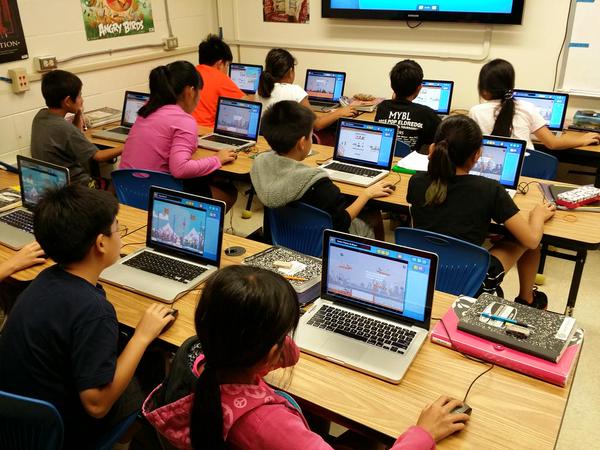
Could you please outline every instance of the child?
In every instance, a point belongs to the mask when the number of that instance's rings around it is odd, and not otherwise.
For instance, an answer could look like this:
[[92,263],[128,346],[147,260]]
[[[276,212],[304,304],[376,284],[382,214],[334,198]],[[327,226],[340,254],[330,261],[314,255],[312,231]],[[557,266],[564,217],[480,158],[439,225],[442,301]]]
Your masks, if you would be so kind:
[[492,290],[501,282],[505,272],[516,263],[518,268],[520,289],[516,302],[544,309],[548,306],[545,294],[533,288],[540,257],[539,243],[543,234],[544,223],[554,215],[555,206],[538,204],[529,214],[528,218],[522,214],[506,191],[497,181],[468,174],[481,155],[482,134],[477,124],[467,116],[451,116],[442,122],[436,133],[434,141],[429,150],[429,163],[427,173],[418,173],[410,178],[407,196],[415,227],[452,236],[481,246],[486,237],[491,220],[504,225],[513,236],[514,240],[507,237],[494,244],[490,251],[490,262],[485,289]]
[[[68,168],[70,172],[71,183],[77,183],[92,187],[101,187],[99,181],[92,179],[87,167],[92,160],[97,162],[110,160],[120,155],[123,148],[117,147],[112,149],[100,150],[83,135],[84,125],[82,90],[82,82],[77,76],[69,72],[61,70],[55,70],[45,74],[42,79],[42,94],[48,108],[41,109],[33,119],[31,135],[31,153],[32,157]],[[66,113],[74,114],[72,124],[65,120]]]
[[199,102],[193,111],[192,114],[199,125],[209,127],[214,127],[216,116],[218,97],[220,96],[239,99],[245,96],[235,83],[228,77],[229,66],[233,59],[233,56],[230,48],[222,39],[215,35],[208,35],[206,39],[199,44],[199,64],[195,68],[201,76],[204,84],[202,88],[201,97]]
[[532,103],[520,100],[514,100],[513,93],[515,86],[515,74],[513,66],[507,61],[500,59],[495,59],[484,65],[479,74],[478,86],[479,94],[486,102],[472,107],[468,115],[480,125],[483,134],[511,137],[527,141],[527,148],[534,148],[530,135],[533,134],[547,149],[556,150],[574,148],[589,145],[597,145],[600,141],[600,133],[578,133],[564,134],[559,137],[555,136],[548,128],[544,119]]
[[325,171],[319,168],[307,166],[301,163],[309,154],[312,144],[312,134],[315,114],[303,105],[294,101],[286,100],[273,104],[264,114],[262,121],[262,133],[273,151],[259,154],[255,159],[250,174],[252,183],[259,198],[266,207],[273,208],[281,207],[295,201],[300,201],[326,211],[331,215],[334,229],[363,236],[383,238],[381,219],[361,217],[359,215],[369,200],[373,198],[388,196],[392,193],[389,181],[384,180],[364,189],[360,195],[350,204],[337,187],[329,178]]
[[423,70],[419,64],[411,60],[404,60],[397,63],[390,72],[390,82],[394,94],[391,100],[385,100],[378,105],[374,121],[398,125],[398,135],[397,140],[409,147],[411,151],[416,151],[426,153],[428,147],[433,141],[434,134],[441,120],[435,112],[430,107],[412,102],[421,92],[423,77]]
[[65,448],[89,448],[96,438],[121,420],[138,410],[143,399],[131,383],[134,372],[147,346],[173,318],[167,306],[151,305],[140,321],[133,336],[121,354],[117,356],[118,324],[114,308],[107,300],[104,290],[98,283],[99,274],[118,259],[121,246],[120,229],[117,219],[118,204],[113,195],[78,185],[71,185],[56,191],[48,192],[37,205],[34,216],[34,234],[45,253],[57,263],[39,274],[20,296],[7,320],[0,341],[0,390],[45,400],[56,406],[63,418],[65,429]]
[[198,127],[191,114],[198,103],[199,94],[202,87],[202,80],[192,64],[186,61],[177,61],[164,66],[159,66],[152,70],[149,77],[150,99],[138,112],[139,116],[131,130],[123,151],[120,168],[143,169],[169,173],[176,178],[183,179],[186,191],[226,201],[228,209],[236,202],[237,190],[230,185],[220,185],[202,178],[218,169],[224,164],[234,161],[237,156],[235,152],[226,150],[215,152],[214,156],[198,159],[191,158],[197,149]]

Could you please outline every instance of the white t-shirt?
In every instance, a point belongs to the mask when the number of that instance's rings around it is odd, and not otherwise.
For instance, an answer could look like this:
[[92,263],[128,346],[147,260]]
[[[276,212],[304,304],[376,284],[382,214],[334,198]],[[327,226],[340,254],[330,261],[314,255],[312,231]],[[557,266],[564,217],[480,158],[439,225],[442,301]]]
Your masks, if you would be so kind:
[[[524,140],[527,142],[527,148],[534,149],[531,139],[531,134],[546,125],[546,122],[537,109],[532,103],[520,100],[515,100],[515,112],[512,125],[513,125],[512,138]],[[478,123],[483,133],[488,135],[492,133],[497,115],[500,108],[500,100],[492,100],[472,107],[469,112],[469,116]]]
[[270,97],[266,98],[257,95],[258,100],[263,104],[263,113],[267,110],[269,106],[280,101],[288,100],[300,102],[308,96],[308,95],[304,89],[298,85],[286,83],[275,83],[273,90]]

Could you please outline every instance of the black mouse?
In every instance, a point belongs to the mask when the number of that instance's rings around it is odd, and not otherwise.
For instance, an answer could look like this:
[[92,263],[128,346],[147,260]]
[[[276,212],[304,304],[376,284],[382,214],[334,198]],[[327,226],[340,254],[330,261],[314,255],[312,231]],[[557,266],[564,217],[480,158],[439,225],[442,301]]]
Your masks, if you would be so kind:
[[171,327],[175,322],[178,316],[178,312],[180,312],[176,309],[173,309],[168,312],[167,311],[167,315],[172,315],[174,318],[175,319],[166,324],[162,331],[161,330],[161,334],[164,333],[171,328]]
[[467,403],[463,403],[463,405],[455,408],[450,412],[454,414],[459,414],[463,413],[469,415],[470,417],[472,410],[472,409]]
[[396,185],[392,184],[387,184],[382,187],[387,188],[388,188],[392,190],[393,191],[397,190],[396,189]]

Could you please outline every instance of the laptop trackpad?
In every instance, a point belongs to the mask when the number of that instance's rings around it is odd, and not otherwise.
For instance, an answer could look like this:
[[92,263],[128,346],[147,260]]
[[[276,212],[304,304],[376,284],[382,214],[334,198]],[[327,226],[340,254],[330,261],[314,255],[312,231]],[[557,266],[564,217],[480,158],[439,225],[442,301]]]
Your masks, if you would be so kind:
[[368,352],[367,346],[358,341],[333,333],[332,335],[325,339],[321,348],[322,355],[327,355],[341,362],[351,363],[355,364],[362,359],[362,357]]

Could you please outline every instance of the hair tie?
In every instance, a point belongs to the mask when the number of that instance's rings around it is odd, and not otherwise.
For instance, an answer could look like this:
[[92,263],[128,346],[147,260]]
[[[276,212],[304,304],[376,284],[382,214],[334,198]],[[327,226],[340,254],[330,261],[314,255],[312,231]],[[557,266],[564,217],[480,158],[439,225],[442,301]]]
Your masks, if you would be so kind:
[[514,95],[514,93],[512,89],[508,89],[510,90],[505,91],[504,96],[503,95],[504,100],[509,100],[513,99]]

